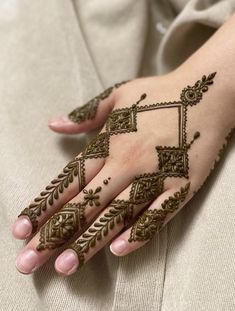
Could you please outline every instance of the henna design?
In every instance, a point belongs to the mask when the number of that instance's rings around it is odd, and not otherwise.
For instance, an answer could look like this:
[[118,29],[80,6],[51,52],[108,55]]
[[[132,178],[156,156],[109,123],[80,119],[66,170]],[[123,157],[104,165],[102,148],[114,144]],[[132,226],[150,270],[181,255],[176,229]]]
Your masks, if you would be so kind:
[[53,215],[45,224],[40,230],[40,236],[39,243],[36,249],[40,251],[47,249],[53,249],[57,248],[61,246],[71,238],[75,233],[83,228],[86,223],[86,218],[85,220],[84,211],[85,205],[78,203],[67,203],[61,210],[61,211]]
[[156,173],[151,173],[153,174],[144,174],[136,177],[132,185],[130,193],[130,201],[135,204],[140,204],[148,202],[152,200],[158,196],[163,190],[163,178]]
[[122,85],[129,81],[125,81],[118,83],[113,86],[108,88],[100,94],[89,101],[84,105],[73,110],[73,111],[68,114],[68,118],[72,121],[76,123],[81,123],[85,121],[94,119],[96,115],[98,107],[101,101],[109,97],[109,96],[112,92],[114,88],[118,88]]
[[207,76],[203,75],[202,79],[197,81],[194,86],[188,86],[185,88],[183,90],[180,97],[183,104],[187,106],[188,105],[192,106],[193,105],[197,104],[202,98],[203,93],[207,91],[208,91],[208,86],[212,84],[213,84],[213,78],[215,77],[216,73],[217,72],[215,72],[206,77]]
[[[106,132],[109,136],[129,132],[137,131],[137,113],[157,109],[174,108],[178,108],[179,136],[178,146],[156,146],[159,161],[158,166],[159,172],[137,176],[132,184],[129,200],[115,200],[111,202],[111,206],[115,206],[115,209],[110,209],[109,213],[113,215],[111,225],[109,227],[109,217],[104,217],[94,223],[94,227],[98,227],[99,231],[93,228],[88,229],[88,233],[84,233],[81,237],[70,246],[77,252],[79,258],[80,266],[83,265],[85,258],[84,254],[88,252],[90,247],[94,247],[96,243],[97,235],[100,239],[108,234],[108,230],[112,230],[114,223],[114,218],[118,209],[124,216],[119,219],[126,225],[132,218],[134,206],[140,204],[147,205],[163,192],[165,178],[170,177],[181,177],[188,178],[188,172],[189,168],[188,161],[188,152],[195,140],[200,137],[200,132],[195,132],[194,136],[190,143],[187,143],[187,135],[186,128],[188,107],[197,104],[202,98],[202,94],[208,90],[208,86],[213,84],[213,79],[216,73],[212,73],[208,77],[204,76],[191,87],[189,86],[182,91],[181,96],[181,101],[175,102],[160,103],[142,106],[136,106],[147,97],[144,93],[137,102],[129,108],[117,109],[111,113],[106,124]],[[149,210],[144,213],[132,228],[132,233],[128,241],[142,240],[151,238],[154,232],[158,231],[162,228],[166,215],[179,207],[179,204],[184,201],[191,185],[187,182],[186,186],[163,203],[161,210]],[[106,148],[106,155],[108,151],[109,139]]]
[[87,223],[84,212],[86,206],[100,206],[99,198],[100,198],[98,193],[102,191],[102,187],[97,187],[95,191],[91,189],[87,190],[83,188],[84,197],[82,202],[76,203],[69,203],[65,204],[61,210],[53,215],[42,227],[40,230],[40,234],[39,243],[36,250],[41,251],[47,249],[54,249],[59,247],[66,243],[77,232],[83,229],[83,228]]
[[96,158],[106,158],[109,154],[109,137],[108,133],[104,132],[99,134],[86,146],[86,147],[84,151],[82,153],[82,157],[87,159]]
[[78,240],[71,244],[69,248],[73,249],[77,253],[79,261],[79,268],[84,264],[85,258],[84,254],[88,252],[90,248],[94,248],[97,242],[108,235],[109,230],[113,229],[115,225],[121,222],[125,222],[125,220],[129,215],[132,208],[132,204],[127,201],[121,200],[113,200],[108,211],[104,215],[100,217],[98,221],[93,224],[93,227],[88,228],[87,232],[83,233],[81,237]]
[[52,206],[56,200],[58,200],[60,196],[63,192],[66,187],[67,189],[69,185],[74,181],[74,177],[78,177],[80,181],[80,188],[84,187],[85,181],[85,176],[84,164],[83,159],[76,158],[68,163],[61,174],[59,174],[57,178],[51,181],[51,184],[46,187],[44,191],[41,192],[39,197],[35,198],[33,203],[32,203],[26,208],[22,211],[18,217],[24,215],[28,216],[31,221],[32,225],[32,233],[35,233],[37,231],[38,223],[37,219],[42,213],[42,212],[46,211],[48,205]]
[[[42,211],[46,211],[48,205],[53,205],[54,201],[58,199],[60,194],[73,182],[75,176],[78,176],[80,188],[84,188],[85,184],[85,159],[106,158],[109,154],[109,144],[112,135],[127,133],[137,131],[137,114],[141,112],[159,109],[177,108],[178,112],[179,130],[179,139],[178,146],[157,146],[159,172],[137,176],[132,185],[129,201],[117,200],[110,203],[113,209],[109,210],[111,214],[123,209],[121,220],[125,226],[132,217],[134,206],[140,204],[148,204],[156,198],[163,191],[164,185],[164,179],[168,177],[183,177],[188,178],[188,150],[196,139],[200,136],[200,132],[196,132],[192,141],[187,144],[186,122],[187,124],[187,112],[188,106],[196,105],[202,98],[203,93],[208,90],[208,86],[213,83],[213,79],[216,73],[212,73],[207,77],[203,75],[202,79],[197,81],[194,86],[183,89],[180,97],[181,101],[176,102],[158,103],[150,105],[140,106],[140,102],[146,98],[146,94],[142,94],[139,100],[129,108],[117,109],[111,113],[106,124],[105,131],[101,133],[89,143],[79,158],[76,158],[68,164],[58,178],[52,181],[34,202],[19,215],[28,215],[32,222],[34,233],[38,225],[37,217],[41,215]],[[49,247],[53,247],[50,240],[53,235],[52,231],[53,225],[64,219],[66,224],[68,215],[64,213],[63,217],[57,213],[54,222],[48,222],[47,229],[44,227],[41,234],[40,249],[46,248],[47,238]],[[98,187],[95,191],[91,190],[85,190],[84,202],[79,205],[81,210],[88,204],[91,206],[99,206],[99,193],[102,187]],[[94,242],[89,243],[84,246],[82,241],[82,247],[77,241],[73,244],[75,251],[77,248],[80,257],[84,259],[84,254]],[[102,232],[108,231],[113,225],[107,226],[108,221],[104,221],[104,229],[102,223],[96,223]],[[83,113],[78,117],[79,123],[83,118],[88,119],[92,117],[92,112]],[[108,91],[100,97],[107,95],[111,91]],[[61,241],[65,237],[61,235]],[[158,211],[158,218],[161,216]],[[103,234],[97,234],[102,237]],[[90,234],[93,232],[88,230]],[[86,236],[83,235],[84,240]]]
[[83,189],[84,194],[85,192],[84,201],[84,205],[88,205],[91,206],[95,205],[96,206],[100,206],[100,204],[99,200],[100,196],[96,193],[99,193],[100,192],[102,188],[101,187],[97,187],[95,191],[94,192],[91,188],[90,190]]
[[229,141],[232,137],[233,136],[235,131],[235,127],[232,127],[229,132],[225,138],[224,142],[217,155],[217,157],[214,162],[212,168],[211,166],[210,172],[206,178],[200,186],[195,190],[194,191],[194,196],[197,193],[206,182],[208,178],[214,169],[215,169],[224,153]]
[[190,187],[190,181],[185,187],[181,187],[180,191],[176,192],[173,196],[171,196],[161,204],[161,209],[146,210],[139,218],[131,228],[131,234],[128,240],[129,242],[136,241],[143,241],[150,240],[156,232],[159,232],[163,227],[164,221],[166,217],[169,213],[172,213],[179,208],[180,203],[184,201],[189,191]]

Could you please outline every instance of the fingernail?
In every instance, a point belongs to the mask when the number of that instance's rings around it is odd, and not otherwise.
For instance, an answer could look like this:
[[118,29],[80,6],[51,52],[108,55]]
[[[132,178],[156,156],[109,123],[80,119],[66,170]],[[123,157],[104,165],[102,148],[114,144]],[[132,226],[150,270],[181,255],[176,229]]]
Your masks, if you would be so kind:
[[19,217],[15,222],[13,226],[13,230],[12,232],[15,237],[19,239],[24,239],[28,237],[31,234],[32,230],[32,225],[30,221],[27,218],[23,217]]
[[19,254],[16,260],[16,267],[20,272],[28,274],[36,270],[36,269],[38,265],[38,256],[34,250],[28,249]]
[[120,239],[118,240],[117,240],[110,245],[110,250],[116,255],[122,254],[127,248],[127,244],[125,240]]
[[49,125],[54,126],[58,126],[66,124],[74,124],[74,122],[73,122],[66,116],[61,116],[63,117],[59,117],[49,120]]
[[64,274],[69,275],[73,273],[77,270],[79,264],[77,256],[73,251],[68,251],[70,250],[63,252],[57,259],[55,264],[56,268],[60,273]]

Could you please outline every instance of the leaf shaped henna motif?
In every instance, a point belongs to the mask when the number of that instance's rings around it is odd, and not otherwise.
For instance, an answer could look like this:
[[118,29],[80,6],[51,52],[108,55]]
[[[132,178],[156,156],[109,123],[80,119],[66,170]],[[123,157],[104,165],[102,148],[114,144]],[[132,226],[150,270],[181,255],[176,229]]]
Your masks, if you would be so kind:
[[37,231],[38,223],[37,218],[47,209],[48,205],[51,206],[54,204],[55,200],[58,200],[60,195],[64,192],[64,189],[69,187],[68,186],[74,181],[74,177],[79,177],[80,187],[83,188],[85,184],[85,179],[84,158],[76,158],[68,163],[61,174],[59,174],[57,178],[51,181],[51,184],[46,187],[44,191],[41,192],[39,197],[35,198],[33,203],[32,203],[26,208],[22,211],[18,217],[24,215],[28,216],[32,223],[33,228],[31,233],[35,233]]
[[79,268],[84,264],[85,258],[84,254],[88,252],[90,248],[94,248],[97,242],[108,235],[109,230],[113,229],[116,223],[125,222],[126,218],[130,216],[132,208],[132,204],[130,202],[122,200],[113,200],[109,207],[109,210],[101,217],[100,217],[98,221],[94,223],[93,227],[88,228],[87,232],[83,233],[81,237],[76,241],[70,245],[70,248],[74,250],[77,253],[79,261]]

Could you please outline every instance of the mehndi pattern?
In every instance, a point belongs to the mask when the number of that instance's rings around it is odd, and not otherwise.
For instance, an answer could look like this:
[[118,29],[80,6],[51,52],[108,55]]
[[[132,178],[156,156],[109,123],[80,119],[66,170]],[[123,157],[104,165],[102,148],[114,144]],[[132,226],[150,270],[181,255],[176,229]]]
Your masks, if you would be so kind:
[[[155,172],[141,175],[136,177],[132,184],[129,199],[125,200],[113,200],[109,206],[109,211],[102,217],[94,223],[94,228],[91,228],[70,246],[77,252],[81,262],[84,262],[84,253],[88,252],[89,248],[94,246],[96,241],[107,235],[109,230],[112,230],[115,223],[122,222],[125,226],[133,217],[133,213],[135,206],[143,205],[144,206],[148,205],[162,193],[164,189],[164,180],[169,177],[188,178],[189,165],[188,152],[195,140],[200,137],[200,133],[196,131],[191,142],[187,143],[187,133],[186,129],[187,121],[187,111],[189,107],[196,104],[202,99],[203,93],[208,90],[208,86],[212,84],[215,72],[207,77],[203,75],[202,79],[197,81],[193,87],[189,86],[182,90],[180,97],[181,101],[154,103],[156,104],[141,106],[141,102],[146,98],[146,94],[142,94],[137,102],[128,108],[118,109],[114,110],[109,116],[106,125],[105,130],[99,134],[90,142],[83,152],[66,166],[63,171],[34,201],[34,202],[19,215],[27,215],[30,219],[33,225],[33,232],[36,232],[38,225],[38,218],[49,206],[53,206],[55,202],[69,185],[73,182],[75,177],[78,178],[79,191],[83,190],[84,196],[84,200],[77,205],[69,208],[64,206],[61,212],[57,213],[44,225],[40,231],[40,243],[38,247],[40,249],[59,247],[68,240],[72,233],[79,231],[85,221],[82,215],[86,206],[98,207],[100,204],[100,195],[101,187],[91,190],[84,189],[86,181],[85,174],[85,164],[87,159],[105,158],[109,156],[109,145],[113,135],[127,134],[138,130],[138,114],[147,111],[162,109],[177,109],[178,115],[179,130],[178,135],[178,144],[175,146],[156,146],[156,165],[158,162],[158,170]],[[141,236],[150,237],[160,226],[161,220],[169,208],[170,202],[167,209],[162,208],[160,212],[152,211],[144,215],[139,224],[135,226],[135,230],[130,240],[138,239]],[[147,223],[151,223],[151,230],[144,229],[146,233],[140,233],[138,228],[142,227]],[[83,113],[79,120],[90,118],[92,113],[86,115]],[[109,90],[99,98],[104,98],[111,91]],[[90,104],[96,106],[99,99]],[[102,182],[107,186],[109,178]],[[174,200],[169,198],[172,206]],[[60,225],[66,229],[58,228]],[[79,211],[71,211],[76,208]]]
[[103,188],[99,186],[95,190],[89,189],[83,189],[84,196],[82,202],[74,203],[68,203],[63,206],[61,210],[53,215],[40,229],[40,234],[39,243],[36,250],[41,251],[47,249],[53,249],[57,248],[61,246],[70,239],[74,236],[74,234],[83,229],[87,223],[85,215],[85,210],[86,206],[95,207],[100,206],[100,196],[99,194]]
[[109,97],[109,96],[115,88],[119,88],[122,85],[129,81],[124,81],[119,83],[118,83],[113,86],[108,88],[100,94],[89,101],[84,105],[75,109],[71,112],[69,113],[68,118],[72,121],[79,124],[80,123],[85,122],[85,121],[94,119],[97,113],[97,110],[99,105],[101,101]]
[[[99,228],[99,239],[107,235],[109,230],[113,229],[113,223],[122,221],[125,227],[132,218],[134,207],[140,204],[148,205],[162,193],[164,188],[164,180],[169,177],[188,178],[189,165],[188,152],[195,140],[200,137],[200,133],[196,131],[191,141],[187,144],[187,133],[186,129],[187,121],[187,107],[197,104],[202,98],[203,93],[207,91],[209,85],[213,84],[213,79],[216,73],[212,73],[207,77],[203,75],[202,79],[197,81],[193,87],[189,86],[183,90],[180,97],[182,101],[174,102],[158,103],[139,107],[139,103],[146,98],[146,94],[142,95],[139,101],[130,108],[114,110],[110,115],[106,125],[106,131],[111,135],[115,134],[132,132],[137,130],[137,114],[141,112],[162,109],[177,108],[179,125],[178,142],[178,146],[156,146],[156,150],[158,155],[158,171],[153,173],[136,176],[131,188],[129,200],[115,200],[110,203],[112,207],[106,215],[102,217],[102,222],[99,218],[94,224],[94,228]],[[184,201],[190,189],[190,182],[189,182],[171,197],[162,204],[162,209],[158,210],[148,210],[144,212],[137,222],[133,225],[129,242],[136,241],[141,241],[151,239],[154,233],[159,231],[162,227],[167,214],[179,208],[180,203]],[[69,247],[74,249],[78,255],[80,263],[80,267],[84,264],[85,258],[84,254],[88,252],[90,248],[95,246],[97,237],[97,229],[91,228]],[[109,224],[109,217],[105,217],[111,214],[112,224],[110,228]],[[122,217],[118,216],[121,212]]]
[[180,205],[185,199],[189,191],[190,187],[190,181],[184,186],[186,187],[181,187],[180,191],[175,192],[173,196],[171,196],[161,204],[161,209],[147,209],[139,218],[131,228],[131,234],[128,240],[129,242],[136,241],[143,241],[150,240],[156,232],[159,232],[163,227],[164,221],[166,217],[169,213],[172,213],[178,209]]
[[32,233],[35,233],[37,231],[38,223],[37,219],[42,213],[46,211],[48,206],[52,206],[55,202],[69,185],[73,182],[75,177],[78,177],[81,190],[85,185],[85,176],[84,159],[76,158],[69,162],[61,174],[59,174],[57,178],[51,181],[51,184],[46,187],[44,191],[41,192],[39,197],[35,198],[33,203],[32,203],[26,208],[22,211],[18,217],[24,215],[28,216],[32,223]]

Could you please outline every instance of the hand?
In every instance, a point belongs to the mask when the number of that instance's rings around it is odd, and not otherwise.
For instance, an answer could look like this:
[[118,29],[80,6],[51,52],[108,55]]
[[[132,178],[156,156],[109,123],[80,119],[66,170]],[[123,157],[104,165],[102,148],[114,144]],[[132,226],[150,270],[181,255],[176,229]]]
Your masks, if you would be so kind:
[[67,249],[56,259],[55,268],[59,274],[68,275],[73,273],[112,240],[111,251],[118,256],[126,255],[144,245],[171,220],[192,197],[205,181],[211,170],[234,122],[234,113],[229,106],[221,109],[222,102],[218,100],[217,81],[220,81],[220,74],[210,73],[202,74],[195,79],[174,72],[165,76],[143,78],[116,85],[110,88],[81,108],[76,109],[70,113],[68,118],[60,118],[51,123],[50,127],[57,132],[70,133],[81,133],[103,126],[101,132],[88,145],[83,152],[73,159],[39,196],[24,210],[14,224],[13,233],[16,238],[24,239],[28,237],[32,238],[17,257],[17,269],[23,273],[31,273],[46,262],[56,249],[67,243]]

